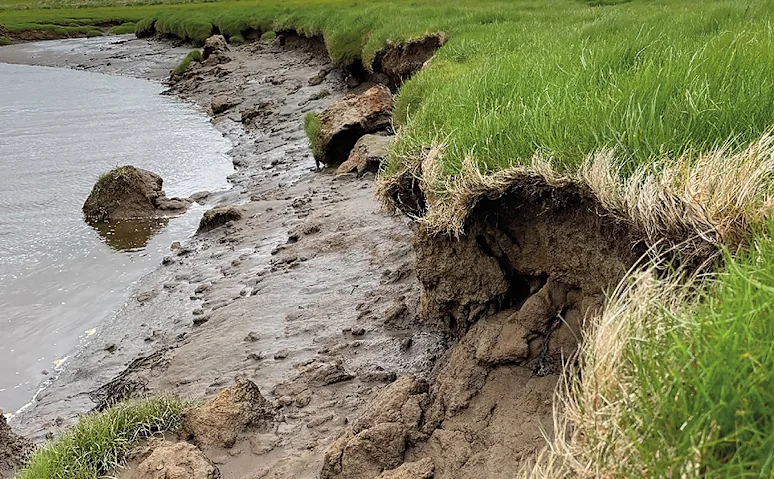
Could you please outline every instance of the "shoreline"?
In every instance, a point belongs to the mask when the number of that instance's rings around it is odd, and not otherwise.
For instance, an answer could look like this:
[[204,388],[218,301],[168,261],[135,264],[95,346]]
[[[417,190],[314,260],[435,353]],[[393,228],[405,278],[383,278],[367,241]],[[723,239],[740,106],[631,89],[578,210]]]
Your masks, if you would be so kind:
[[[289,456],[301,454],[296,465],[316,476],[325,450],[379,386],[403,374],[429,375],[437,357],[443,353],[445,337],[413,325],[418,307],[418,287],[413,271],[412,233],[407,220],[385,214],[374,197],[372,177],[335,179],[328,172],[317,173],[301,125],[304,112],[321,109],[346,91],[344,75],[311,47],[252,44],[231,49],[231,62],[217,65],[192,89],[173,93],[205,110],[216,95],[239,96],[239,105],[212,118],[213,125],[235,144],[229,153],[237,170],[229,179],[232,189],[207,199],[207,206],[237,204],[247,219],[189,239],[161,266],[140,281],[128,303],[75,353],[64,371],[37,395],[37,400],[10,420],[16,431],[38,442],[74,422],[78,415],[119,394],[136,395],[171,393],[198,399],[210,397],[231,382],[235,375],[245,375],[276,401],[288,396],[321,396],[288,417],[277,433]],[[342,380],[317,388],[313,372],[331,369],[348,371]],[[256,123],[245,127],[239,116],[239,108],[264,108]],[[121,62],[100,58],[96,67],[121,72]],[[397,306],[402,313],[385,325],[385,311]],[[328,71],[321,85],[308,85],[320,71]],[[323,416],[325,425],[312,429],[304,425]],[[310,439],[320,444],[311,451],[306,448]],[[354,336],[352,330],[364,329],[363,335]],[[257,341],[246,340],[252,332]]]

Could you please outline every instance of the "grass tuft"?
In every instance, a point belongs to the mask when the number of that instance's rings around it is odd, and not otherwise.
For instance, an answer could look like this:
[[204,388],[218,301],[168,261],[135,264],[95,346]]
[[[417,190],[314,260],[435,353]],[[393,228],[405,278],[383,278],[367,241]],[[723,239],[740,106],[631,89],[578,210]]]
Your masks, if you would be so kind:
[[240,35],[234,35],[229,38],[228,42],[231,44],[236,45],[241,45],[246,43],[245,38]]
[[12,40],[4,36],[0,36],[0,46],[4,46],[13,44]]
[[132,22],[127,22],[120,25],[115,26],[110,29],[109,34],[114,35],[119,35],[135,33],[137,27],[136,23]]
[[189,69],[191,62],[197,61],[195,62],[201,61],[202,55],[201,50],[195,49],[188,53],[187,55],[176,68],[172,71],[172,75],[178,76],[183,74]]
[[266,31],[268,32],[264,32],[259,39],[263,42],[268,42],[272,41],[277,38],[275,37],[277,36],[275,32],[273,31]]
[[320,123],[319,116],[313,112],[308,112],[304,118],[304,129],[310,144],[311,149],[315,158],[319,160],[321,156],[319,133],[320,131]]
[[100,413],[84,416],[78,424],[69,429],[59,438],[34,452],[27,465],[18,475],[18,479],[95,479],[111,472],[124,463],[127,452],[142,440],[157,434],[176,430],[179,426],[182,412],[187,404],[173,397],[161,397],[146,400],[122,403]]

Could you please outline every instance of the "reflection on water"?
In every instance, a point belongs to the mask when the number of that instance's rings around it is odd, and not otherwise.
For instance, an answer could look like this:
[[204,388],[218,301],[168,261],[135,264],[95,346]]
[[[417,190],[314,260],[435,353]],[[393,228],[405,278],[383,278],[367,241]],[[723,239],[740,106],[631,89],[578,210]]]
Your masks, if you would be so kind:
[[159,173],[170,196],[186,197],[195,192],[205,190],[214,191],[228,188],[226,178],[234,169],[225,153],[232,145],[212,127],[207,116],[173,97],[160,95],[163,86],[145,81],[70,70],[0,64],[0,307],[0,408],[11,413],[26,403],[57,361],[72,354],[86,331],[96,328],[126,302],[131,287],[142,288],[142,277],[161,263],[172,242],[187,239],[195,230],[204,208],[194,204],[186,215],[160,221],[89,226],[83,219],[81,208],[99,175],[118,165],[130,164]]
[[169,218],[154,218],[152,219],[139,219],[110,222],[102,222],[88,221],[89,225],[97,231],[105,243],[116,251],[120,251],[127,252],[140,250],[147,245],[151,237],[160,232],[169,222]]

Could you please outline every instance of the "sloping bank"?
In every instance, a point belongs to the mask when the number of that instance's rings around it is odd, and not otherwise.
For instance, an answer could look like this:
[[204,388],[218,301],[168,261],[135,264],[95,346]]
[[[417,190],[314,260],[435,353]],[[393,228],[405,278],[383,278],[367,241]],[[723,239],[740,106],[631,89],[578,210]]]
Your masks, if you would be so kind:
[[[510,477],[550,440],[534,471],[547,477],[703,475],[713,471],[721,478],[751,470],[771,471],[766,448],[772,425],[768,398],[771,357],[765,321],[769,308],[771,241],[767,236],[771,205],[772,140],[767,134],[770,81],[761,65],[771,65],[770,34],[760,22],[746,20],[749,7],[764,21],[771,16],[765,4],[730,3],[701,10],[676,2],[622,5],[607,11],[559,1],[560,13],[532,12],[515,29],[519,5],[504,13],[488,5],[450,8],[417,25],[394,9],[382,26],[386,8],[337,11],[338,30],[326,25],[323,6],[304,11],[257,9],[248,15],[200,13],[186,20],[165,12],[138,24],[138,33],[169,35],[195,41],[214,32],[249,38],[270,30],[294,30],[309,37],[322,34],[330,57],[353,72],[386,73],[377,61],[389,27],[405,40],[417,32],[446,32],[449,41],[423,71],[400,90],[396,110],[397,139],[378,191],[386,204],[416,219],[417,273],[422,286],[421,320],[448,330],[458,341],[439,363],[431,385],[405,377],[385,389],[327,453],[322,477],[389,477]],[[556,407],[551,401],[564,359],[572,359],[581,337],[586,337],[576,371],[572,361]],[[713,271],[723,263],[722,270],[690,285],[672,279],[671,268],[690,274]],[[455,23],[448,20],[463,8],[474,13]],[[729,344],[721,325],[741,339]]]

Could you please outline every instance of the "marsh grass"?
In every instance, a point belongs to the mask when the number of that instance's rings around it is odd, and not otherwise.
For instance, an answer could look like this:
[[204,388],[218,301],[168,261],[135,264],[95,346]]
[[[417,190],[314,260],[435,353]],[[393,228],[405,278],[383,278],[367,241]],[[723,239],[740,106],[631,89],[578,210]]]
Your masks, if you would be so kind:
[[268,32],[263,33],[260,38],[260,40],[264,42],[268,42],[273,41],[276,37],[276,32],[272,31],[268,31]]
[[237,45],[241,45],[247,42],[245,40],[241,35],[234,35],[229,38],[228,41],[229,44]]
[[4,36],[0,36],[0,46],[4,46],[9,45],[13,43],[11,39]]
[[587,325],[579,370],[574,371],[558,398],[564,406],[557,410],[557,434],[532,472],[534,478],[573,477],[723,477],[771,477],[774,473],[774,341],[774,227],[759,231],[748,249],[736,255],[725,254],[726,266],[715,273],[686,283],[682,278],[658,279],[664,275],[653,271],[636,274],[612,296],[604,314]]
[[127,22],[113,27],[109,29],[109,34],[114,35],[130,34],[135,33],[136,28],[136,24],[133,22]]
[[313,112],[308,112],[304,118],[304,130],[306,134],[315,159],[319,160],[321,156],[319,133],[320,129],[320,121],[318,115]]
[[178,65],[172,72],[173,75],[181,75],[185,73],[189,69],[192,62],[201,60],[202,54],[200,50],[196,49],[189,52],[183,60]]
[[95,479],[111,472],[121,465],[130,449],[141,441],[154,435],[176,430],[179,426],[182,411],[188,405],[173,397],[162,397],[145,400],[121,403],[101,413],[84,416],[79,423],[66,431],[57,439],[35,451],[26,466],[18,475],[18,479]]

